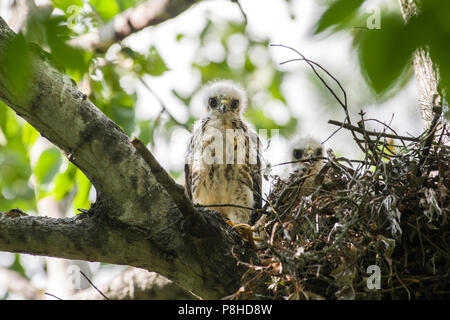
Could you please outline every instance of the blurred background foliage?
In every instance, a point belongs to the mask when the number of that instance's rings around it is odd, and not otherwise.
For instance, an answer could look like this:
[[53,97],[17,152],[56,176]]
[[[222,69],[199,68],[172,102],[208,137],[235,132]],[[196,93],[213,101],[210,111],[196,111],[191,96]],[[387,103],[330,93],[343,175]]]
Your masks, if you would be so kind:
[[[279,64],[281,56],[274,57],[269,44],[284,37],[272,37],[249,27],[246,15],[238,10],[235,1],[216,1],[222,6],[232,6],[235,13],[231,18],[218,17],[213,5],[202,17],[204,23],[196,26],[186,25],[185,31],[178,31],[171,35],[177,45],[190,41],[190,52],[168,52],[177,58],[170,58],[167,50],[160,50],[167,38],[151,41],[145,49],[135,43],[140,41],[127,39],[110,47],[106,52],[91,52],[71,46],[69,40],[102,27],[118,14],[145,1],[143,0],[45,0],[35,2],[37,7],[30,11],[24,24],[6,53],[11,80],[19,90],[26,90],[29,68],[27,61],[32,42],[44,49],[48,60],[69,75],[94,104],[120,126],[130,137],[137,136],[152,149],[172,144],[174,131],[179,130],[186,136],[199,115],[195,108],[193,98],[203,84],[216,79],[231,79],[241,84],[249,94],[251,102],[245,117],[258,129],[279,129],[280,134],[288,140],[303,126],[295,110],[300,103],[287,98],[287,87],[298,85]],[[354,97],[352,101],[360,107],[372,103],[382,103],[396,96],[412,78],[411,57],[416,47],[423,46],[428,48],[439,69],[442,79],[440,86],[443,92],[450,93],[450,0],[424,0],[421,13],[405,25],[398,5],[377,0],[374,7],[380,10],[381,29],[368,29],[368,21],[377,17],[368,8],[374,1],[368,0],[324,0],[308,4],[316,8],[313,26],[307,33],[313,39],[325,39],[333,34],[352,35],[353,54],[359,61],[359,73],[338,69],[341,62],[334,58],[333,46],[322,55],[330,56],[338,71],[337,76]],[[37,212],[37,200],[50,196],[68,204],[67,212],[74,214],[77,208],[87,208],[95,198],[90,181],[60,153],[58,149],[42,141],[37,132],[0,101],[0,211],[18,207],[29,213]],[[288,65],[297,73],[300,66],[315,93],[317,102],[328,110],[324,117],[343,119],[339,107],[320,82],[302,63]],[[171,65],[183,56],[188,60],[188,79],[185,87],[175,84],[168,88],[169,96],[152,87],[172,71]],[[266,24],[290,24],[294,26],[304,18],[298,15],[304,0],[288,0],[277,3],[288,13],[285,21],[267,20]],[[163,162],[171,157],[170,153],[162,159],[163,164],[178,180],[182,178],[182,165],[170,166]],[[148,36],[173,22],[169,21],[146,30]],[[203,1],[187,11],[200,10]],[[20,271],[16,258],[11,266]],[[172,20],[182,24],[183,15]],[[138,110],[138,104],[145,105],[144,112]],[[417,102],[407,108],[418,109]],[[242,8],[246,8],[247,1],[242,0]],[[316,61],[314,56],[307,57]],[[150,102],[143,101],[150,97]]]

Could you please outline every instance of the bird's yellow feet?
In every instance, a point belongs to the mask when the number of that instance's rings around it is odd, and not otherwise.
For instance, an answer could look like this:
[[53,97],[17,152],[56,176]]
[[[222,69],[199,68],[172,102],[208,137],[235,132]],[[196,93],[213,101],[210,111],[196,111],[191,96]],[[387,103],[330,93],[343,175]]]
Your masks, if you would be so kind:
[[225,221],[231,226],[232,226],[232,229],[237,231],[242,237],[253,245],[255,245],[254,241],[261,241],[262,239],[253,235],[254,233],[258,231],[258,227],[253,227],[247,224],[235,224],[230,220]]

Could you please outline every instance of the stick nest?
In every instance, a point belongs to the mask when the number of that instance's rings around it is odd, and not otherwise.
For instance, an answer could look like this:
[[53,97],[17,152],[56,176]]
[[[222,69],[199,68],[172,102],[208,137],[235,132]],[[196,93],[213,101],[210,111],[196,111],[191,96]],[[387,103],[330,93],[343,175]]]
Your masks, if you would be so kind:
[[[435,137],[437,122],[433,128],[407,145],[401,140],[401,147],[395,147],[381,134],[375,139],[368,138],[360,143],[364,146],[365,157],[364,161],[353,161],[343,158],[336,158],[330,149],[324,160],[324,166],[320,172],[309,176],[295,172],[286,179],[274,177],[271,191],[264,209],[265,218],[264,231],[268,234],[259,244],[258,254],[261,260],[257,263],[245,263],[249,269],[242,279],[242,287],[230,298],[302,299],[450,299],[450,254],[449,201],[448,192],[450,185],[449,146],[443,141],[448,139],[448,132],[442,127],[440,136]],[[304,187],[309,179],[308,189]]]

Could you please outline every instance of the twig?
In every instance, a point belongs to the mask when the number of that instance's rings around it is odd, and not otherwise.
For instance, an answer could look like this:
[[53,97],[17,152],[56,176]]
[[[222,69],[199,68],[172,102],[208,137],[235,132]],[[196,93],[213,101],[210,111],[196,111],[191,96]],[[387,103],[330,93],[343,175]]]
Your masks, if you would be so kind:
[[236,3],[243,16],[245,25],[249,24],[248,23],[248,19],[246,14],[241,5],[239,0],[230,0],[235,3]]
[[344,123],[334,120],[329,120],[328,123],[333,125],[340,126],[346,129],[350,130],[363,134],[365,133],[370,136],[379,136],[389,138],[402,140],[407,141],[411,141],[418,142],[419,140],[420,139],[414,137],[400,136],[398,135],[379,132],[370,131],[364,130],[358,127],[348,124]]
[[109,298],[100,291],[92,282],[81,270],[80,272],[82,276],[83,274],[83,276],[95,290],[107,300],[109,300]]
[[52,297],[58,300],[63,300],[63,299],[56,296],[50,293],[46,292],[44,294]]
[[[222,204],[194,204],[194,207],[199,207],[206,208],[211,207],[209,208],[216,207],[232,207],[246,209],[254,211],[259,209],[257,209],[250,207],[234,204],[229,203],[226,203]],[[261,210],[260,208],[259,210]]]

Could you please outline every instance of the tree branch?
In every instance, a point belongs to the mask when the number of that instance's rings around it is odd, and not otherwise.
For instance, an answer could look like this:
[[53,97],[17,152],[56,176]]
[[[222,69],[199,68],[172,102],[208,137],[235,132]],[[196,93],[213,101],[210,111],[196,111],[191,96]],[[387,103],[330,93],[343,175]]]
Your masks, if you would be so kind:
[[81,36],[68,42],[73,46],[81,48],[86,50],[93,51],[105,52],[112,44],[122,40],[128,36],[149,26],[155,25],[167,20],[173,18],[182,13],[199,0],[149,0],[136,7],[131,8],[115,16],[109,23],[90,33]]

